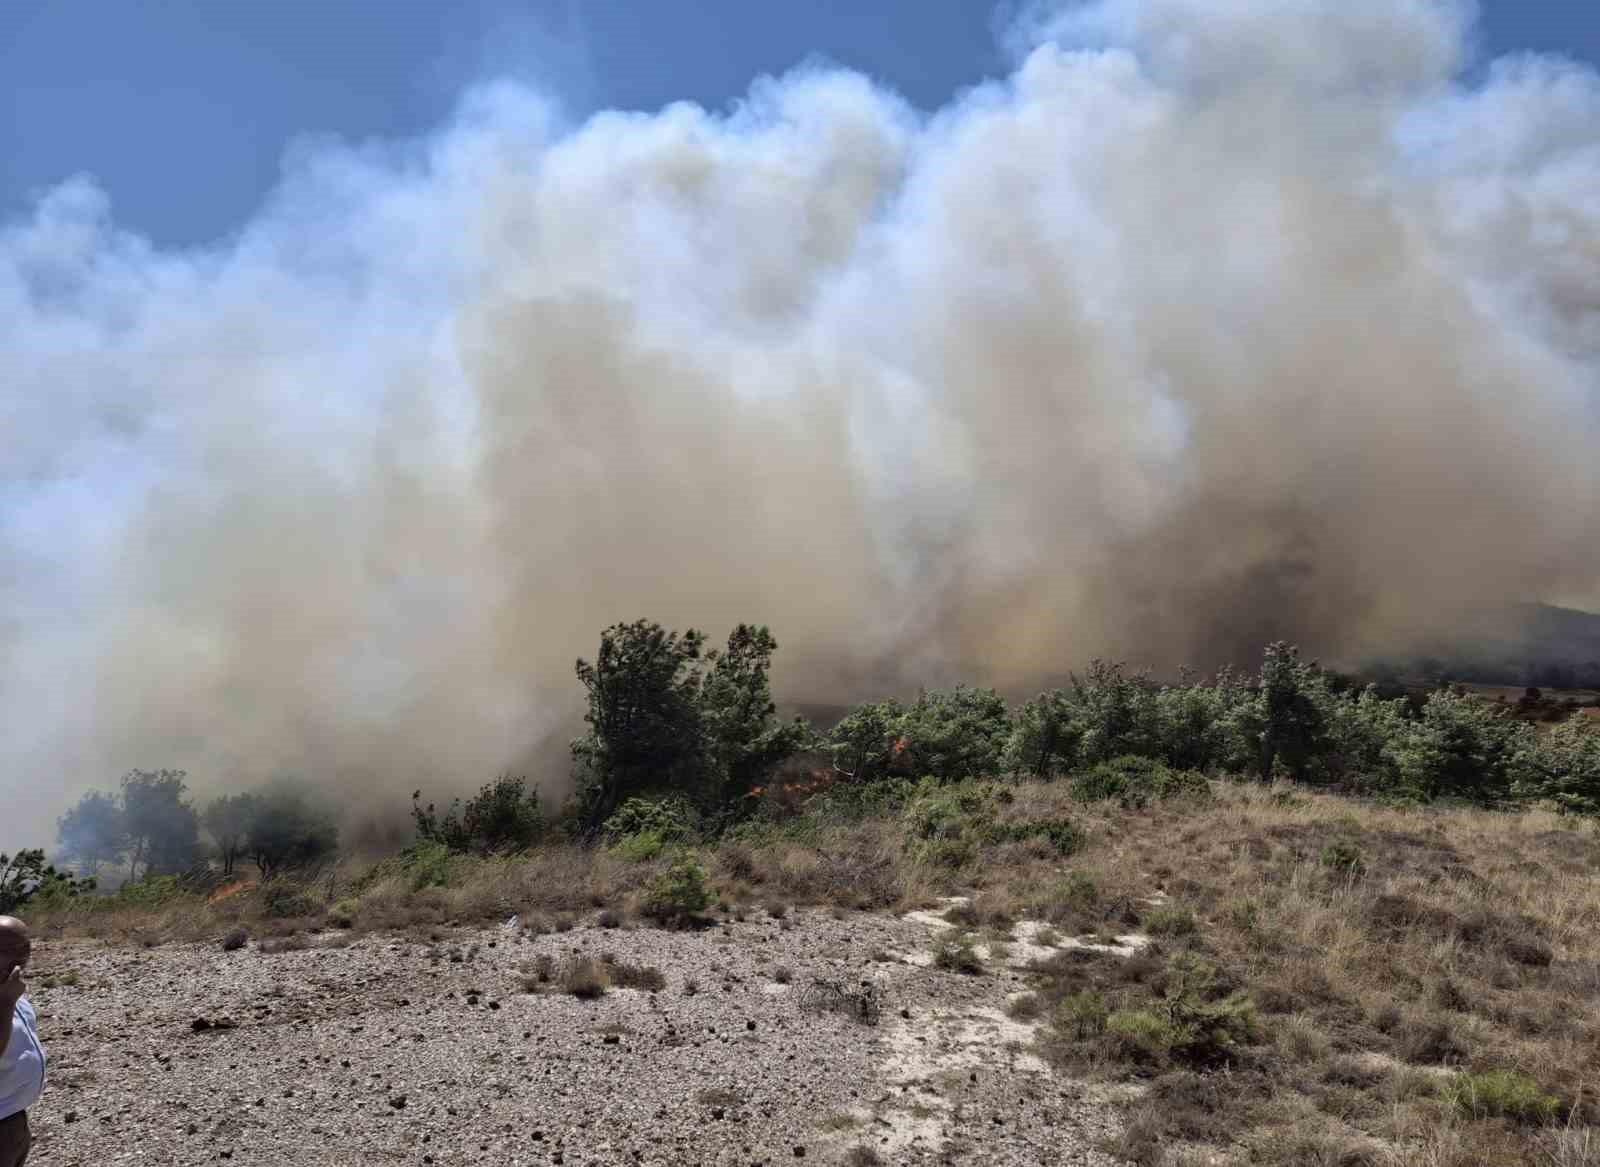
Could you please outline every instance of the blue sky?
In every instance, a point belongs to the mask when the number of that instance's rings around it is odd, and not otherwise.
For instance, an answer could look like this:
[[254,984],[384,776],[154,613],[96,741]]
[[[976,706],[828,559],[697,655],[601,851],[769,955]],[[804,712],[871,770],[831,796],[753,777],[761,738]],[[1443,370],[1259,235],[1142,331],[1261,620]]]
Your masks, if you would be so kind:
[[[285,148],[302,135],[400,138],[437,126],[465,86],[492,76],[513,76],[552,89],[575,115],[605,107],[652,109],[681,98],[717,107],[745,92],[751,79],[818,56],[861,70],[891,86],[921,108],[936,108],[957,91],[1006,68],[994,34],[1000,17],[992,0],[677,0],[455,0],[451,4],[387,0],[276,0],[272,3],[222,4],[206,0],[7,0],[0,14],[0,219],[13,218],[39,191],[79,172],[93,175],[110,196],[117,221],[165,246],[204,243],[239,227],[276,182]],[[1536,48],[1600,61],[1600,7],[1591,0],[1489,0],[1481,14],[1482,55]]]

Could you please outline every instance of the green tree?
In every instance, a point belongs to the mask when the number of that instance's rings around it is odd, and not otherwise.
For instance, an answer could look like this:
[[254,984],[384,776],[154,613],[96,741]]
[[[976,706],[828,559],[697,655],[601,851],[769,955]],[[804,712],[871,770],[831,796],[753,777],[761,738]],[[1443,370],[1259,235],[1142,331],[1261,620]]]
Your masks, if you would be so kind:
[[1269,780],[1277,763],[1281,761],[1292,777],[1300,781],[1307,776],[1309,766],[1325,745],[1322,711],[1317,702],[1318,668],[1300,660],[1299,649],[1280,640],[1266,647],[1258,681],[1254,722],[1255,738],[1259,746],[1259,767],[1262,777]]
[[1089,764],[1127,755],[1150,756],[1157,750],[1154,738],[1153,687],[1145,674],[1127,675],[1124,664],[1095,659],[1084,677],[1072,676],[1071,699],[1078,728],[1079,762]]
[[331,816],[311,802],[302,791],[291,786],[282,786],[262,793],[248,796],[248,822],[245,847],[266,882],[287,870],[307,866],[331,855],[337,849],[338,829]]
[[127,828],[121,804],[115,795],[100,791],[89,791],[62,815],[57,824],[57,835],[61,857],[91,876],[97,875],[102,866],[118,863],[128,850]]
[[225,876],[232,876],[239,859],[246,853],[251,824],[256,810],[256,796],[249,794],[222,795],[209,803],[201,815],[201,824],[212,839]]
[[1005,769],[1043,779],[1054,778],[1070,771],[1076,762],[1083,730],[1070,694],[1060,688],[1041,693],[1021,706],[1016,714],[1004,757]]
[[943,782],[993,775],[1000,770],[1001,758],[1011,734],[1011,721],[1005,701],[993,690],[958,685],[949,691],[924,691],[904,712],[897,727],[907,763],[917,775],[933,776]]
[[148,875],[180,873],[189,869],[201,857],[198,817],[193,806],[187,799],[186,772],[178,770],[141,771],[133,769],[121,779],[122,816],[127,831],[130,881]]
[[834,726],[825,737],[825,748],[832,756],[835,770],[843,776],[863,785],[881,780],[889,774],[904,708],[896,699],[890,699],[861,705]]
[[1157,755],[1170,766],[1183,770],[1203,770],[1228,764],[1235,753],[1230,731],[1230,713],[1235,691],[1231,674],[1219,674],[1215,684],[1199,684],[1188,670],[1184,670],[1177,685],[1162,686],[1152,697],[1153,737]]
[[1356,695],[1330,693],[1320,701],[1330,776],[1346,780],[1355,779],[1363,786],[1387,789],[1394,787],[1398,776],[1390,747],[1409,731],[1404,713],[1405,700],[1383,699],[1376,685],[1369,685]]
[[1529,784],[1528,758],[1533,751],[1534,731],[1505,708],[1442,688],[1430,694],[1419,719],[1409,723],[1388,748],[1402,786],[1427,800],[1442,797],[1460,798],[1487,805],[1506,800],[1517,787]]
[[806,747],[814,737],[808,724],[800,717],[787,722],[778,720],[769,682],[770,663],[778,645],[768,628],[740,623],[731,634],[725,650],[708,654],[711,667],[701,685],[698,703],[714,804],[720,808],[732,807],[745,794],[765,780],[778,765]]
[[585,828],[596,830],[627,797],[653,789],[699,790],[706,762],[699,704],[705,636],[700,631],[670,632],[650,620],[641,620],[604,629],[594,663],[579,659],[574,670],[587,691],[586,734],[572,744],[578,817]]
[[1566,812],[1590,815],[1600,814],[1600,731],[1590,726],[1583,714],[1569,718],[1538,738],[1526,756],[1526,771],[1515,791],[1519,797],[1549,800]]
[[37,898],[50,898],[56,896],[74,896],[95,886],[94,879],[79,880],[58,871],[47,863],[43,849],[23,849],[11,856],[0,852],[0,915],[12,915]]

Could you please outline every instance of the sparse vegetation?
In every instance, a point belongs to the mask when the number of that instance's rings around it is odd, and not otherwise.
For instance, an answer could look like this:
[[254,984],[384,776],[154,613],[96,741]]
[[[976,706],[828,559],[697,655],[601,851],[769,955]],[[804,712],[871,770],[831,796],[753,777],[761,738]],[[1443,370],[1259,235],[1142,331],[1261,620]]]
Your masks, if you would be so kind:
[[59,900],[73,898],[94,888],[94,881],[81,881],[60,872],[46,862],[43,850],[20,850],[12,856],[0,852],[0,915],[13,914],[37,899],[46,905]]
[[600,960],[610,985],[620,988],[639,989],[654,993],[666,987],[666,977],[655,967],[628,963],[620,960],[612,954],[603,954]]
[[608,969],[602,962],[593,958],[583,956],[564,961],[559,974],[559,983],[562,991],[581,1000],[593,1000],[602,997],[611,985]]
[[457,798],[441,816],[433,803],[421,804],[421,790],[413,794],[412,816],[419,841],[441,845],[450,852],[486,855],[514,853],[525,849],[537,842],[544,830],[544,818],[539,804],[537,790],[529,789],[526,778],[503,775],[484,787],[464,804]]
[[977,952],[974,938],[968,933],[958,931],[941,938],[935,943],[933,951],[934,966],[943,970],[968,975],[980,975],[984,970],[983,960]]
[[[802,753],[803,734],[774,715],[764,680],[775,644],[746,625],[723,654],[706,652],[701,638],[641,624],[610,629],[594,666],[579,669],[590,696],[591,732],[575,750],[581,785],[572,811],[546,818],[520,779],[501,779],[443,817],[419,806],[417,843],[375,864],[317,868],[329,845],[267,858],[259,887],[161,871],[184,847],[151,841],[107,853],[90,836],[115,817],[116,798],[87,801],[61,832],[87,865],[127,863],[141,876],[114,894],[74,897],[37,852],[0,886],[20,888],[41,935],[73,931],[145,941],[260,937],[263,954],[307,946],[310,929],[432,928],[521,917],[529,934],[640,916],[671,926],[689,925],[716,902],[787,929],[796,909],[926,909],[942,896],[967,895],[934,955],[941,970],[981,974],[974,931],[996,951],[1015,920],[1043,921],[1044,955],[1010,1012],[1046,1024],[1045,1053],[1078,1074],[1140,1081],[1147,1093],[1128,1107],[1121,1152],[1142,1163],[1173,1162],[1172,1146],[1245,1152],[1262,1162],[1361,1162],[1350,1148],[1383,1148],[1384,1162],[1419,1162],[1427,1147],[1489,1145],[1498,1163],[1538,1164],[1600,1123],[1589,1053],[1600,1039],[1600,836],[1587,818],[1600,806],[1600,734],[1575,720],[1541,721],[1448,688],[1398,698],[1348,684],[1277,644],[1256,673],[1163,685],[1107,662],[1010,714],[992,692],[963,688],[859,707],[827,735],[827,754]],[[546,955],[518,973],[524,989],[597,997],[610,986],[663,989],[660,971],[587,956],[557,965]],[[223,875],[255,851],[240,808],[201,816]],[[783,768],[784,798],[747,798]],[[181,783],[156,773],[164,804],[183,801]],[[623,679],[644,686],[642,704],[628,705]]]

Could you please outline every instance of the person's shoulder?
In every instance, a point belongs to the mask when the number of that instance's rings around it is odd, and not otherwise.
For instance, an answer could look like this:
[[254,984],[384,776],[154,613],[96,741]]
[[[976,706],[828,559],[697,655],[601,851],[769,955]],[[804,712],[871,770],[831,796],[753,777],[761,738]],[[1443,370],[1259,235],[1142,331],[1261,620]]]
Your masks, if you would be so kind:
[[25,994],[17,1000],[15,1011],[32,1027],[36,1022],[36,1011]]

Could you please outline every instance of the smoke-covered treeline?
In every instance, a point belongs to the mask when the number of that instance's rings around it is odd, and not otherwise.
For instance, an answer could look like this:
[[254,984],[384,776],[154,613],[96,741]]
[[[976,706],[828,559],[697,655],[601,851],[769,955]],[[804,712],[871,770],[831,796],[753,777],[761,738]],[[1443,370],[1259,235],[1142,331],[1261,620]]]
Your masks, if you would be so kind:
[[6,808],[0,839],[37,837],[73,797],[131,765],[176,764],[221,786],[305,773],[348,795],[505,771],[562,774],[576,700],[566,671],[595,628],[648,608],[679,627],[760,611],[798,645],[775,679],[786,698],[845,700],[960,675],[1013,687],[1096,655],[1211,668],[1279,635],[1351,659],[1467,626],[1509,600],[1593,596],[1596,583],[1596,360],[1600,353],[1600,79],[1577,63],[1521,56],[1470,74],[1470,8],[1448,0],[1106,0],[1036,9],[1015,33],[1016,71],[926,114],[856,75],[817,67],[756,82],[740,107],[722,115],[683,105],[568,124],[542,95],[499,83],[471,92],[450,124],[421,141],[300,151],[263,212],[214,248],[164,253],[122,230],[92,178],[69,179],[0,231],[0,763]]
[[61,816],[56,827],[57,854],[83,877],[131,882],[210,871],[229,878],[244,861],[252,862],[262,878],[322,860],[336,852],[340,832],[325,803],[295,784],[280,782],[264,789],[218,795],[202,805],[195,805],[184,771],[133,771],[122,777],[116,791],[89,790]]
[[[1444,799],[1490,807],[1540,803],[1566,813],[1600,815],[1600,729],[1571,709],[1542,734],[1531,719],[1552,717],[1530,692],[1520,710],[1444,685],[1427,694],[1390,697],[1302,659],[1298,649],[1280,641],[1265,647],[1258,671],[1165,683],[1101,660],[1068,683],[1013,706],[994,690],[964,686],[865,703],[825,731],[777,717],[767,677],[778,645],[767,628],[739,624],[722,649],[696,630],[679,633],[642,619],[605,629],[594,661],[578,660],[576,672],[587,693],[586,732],[571,744],[571,798],[553,797],[519,777],[503,776],[443,811],[413,792],[412,815],[417,840],[449,853],[516,854],[548,838],[607,841],[653,855],[678,839],[712,837],[746,822],[785,819],[814,798],[880,807],[908,797],[917,781],[939,785],[997,778],[1072,779],[1075,797],[1141,799],[1162,791],[1204,790],[1204,774],[1255,775],[1422,804]],[[182,772],[133,773],[123,778],[120,795],[90,791],[57,823],[61,856],[92,877],[107,863],[129,860],[128,878],[186,871],[201,864],[200,826],[206,830],[210,869],[230,876],[241,857],[253,859],[263,878],[332,857],[339,835],[326,811],[294,787],[217,797],[199,813],[189,801]]]

